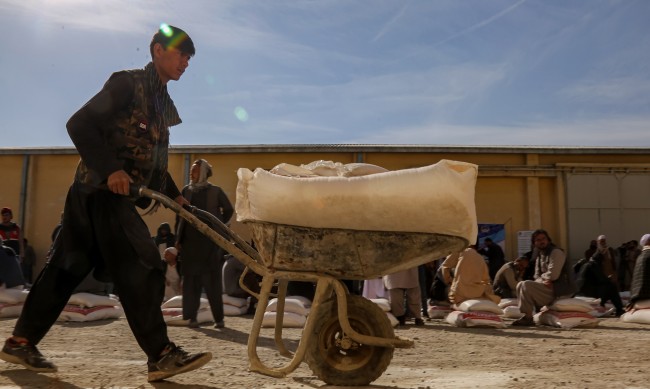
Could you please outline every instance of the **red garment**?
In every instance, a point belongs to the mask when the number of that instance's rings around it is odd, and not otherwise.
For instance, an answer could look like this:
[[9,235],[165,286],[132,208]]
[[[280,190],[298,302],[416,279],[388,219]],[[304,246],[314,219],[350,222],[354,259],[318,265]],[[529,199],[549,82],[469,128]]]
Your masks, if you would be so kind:
[[0,237],[4,240],[20,240],[20,227],[15,223],[11,222],[7,225],[3,224],[0,224]]

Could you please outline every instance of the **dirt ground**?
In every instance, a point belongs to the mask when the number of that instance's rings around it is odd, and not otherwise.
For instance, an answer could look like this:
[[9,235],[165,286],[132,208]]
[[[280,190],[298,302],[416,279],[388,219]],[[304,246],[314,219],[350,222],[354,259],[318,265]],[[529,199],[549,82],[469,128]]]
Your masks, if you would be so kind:
[[[395,329],[396,334],[415,340],[415,348],[396,349],[392,361],[384,374],[367,388],[650,388],[650,326],[624,323],[614,318],[601,319],[598,328],[564,330],[547,327],[494,329],[484,328],[456,328],[441,320],[427,321],[424,327],[406,326]],[[226,317],[226,328],[218,330],[210,326],[194,329],[183,327],[169,327],[170,338],[189,351],[212,351],[214,359],[200,370],[174,377],[159,383],[147,384],[145,358],[132,336],[125,319],[84,323],[57,323],[40,345],[41,351],[59,367],[59,373],[39,374],[0,361],[0,388],[166,388],[200,389],[267,388],[346,388],[341,386],[330,386],[316,378],[304,362],[285,378],[273,378],[248,371],[247,340],[252,324],[252,316]],[[288,361],[277,353],[273,340],[273,329],[263,329],[258,350],[261,359],[268,365],[277,366]],[[289,350],[295,350],[302,334],[300,329],[284,329],[284,337]],[[16,319],[5,319],[0,322],[0,334],[10,334]]]

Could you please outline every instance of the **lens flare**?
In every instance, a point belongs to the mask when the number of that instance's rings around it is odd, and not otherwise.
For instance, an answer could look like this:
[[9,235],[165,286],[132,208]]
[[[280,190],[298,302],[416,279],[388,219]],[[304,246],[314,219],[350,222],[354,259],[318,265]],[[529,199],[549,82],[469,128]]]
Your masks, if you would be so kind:
[[243,107],[239,106],[235,108],[234,113],[238,120],[245,122],[249,119],[249,116],[247,112]]
[[171,28],[168,24],[164,23],[161,23],[160,28],[160,30],[165,36],[170,37],[172,36],[173,32]]

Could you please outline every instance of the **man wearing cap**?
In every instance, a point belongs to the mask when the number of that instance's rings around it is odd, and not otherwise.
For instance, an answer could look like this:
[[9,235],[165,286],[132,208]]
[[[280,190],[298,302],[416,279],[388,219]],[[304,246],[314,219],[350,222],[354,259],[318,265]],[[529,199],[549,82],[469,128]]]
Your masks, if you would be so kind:
[[170,341],[160,307],[164,294],[165,275],[159,251],[136,207],[145,208],[150,205],[150,200],[129,194],[131,187],[145,186],[165,194],[182,204],[186,204],[167,170],[169,127],[179,124],[181,120],[167,89],[167,81],[180,79],[196,51],[191,38],[181,29],[163,23],[150,42],[151,62],[141,69],[116,72],[110,77],[101,90],[71,117],[67,124],[68,132],[81,157],[74,180],[67,195],[60,232],[55,239],[48,262],[31,289],[11,337],[6,342],[0,354],[0,359],[25,366],[29,370],[41,372],[56,372],[56,366],[42,355],[36,347],[57,319],[75,288],[92,271],[97,280],[113,282],[119,292],[119,297],[130,327],[139,345],[148,357],[148,381],[157,381],[201,367],[212,358],[209,352],[190,354]]
[[[204,290],[209,303],[216,329],[225,327],[223,306],[222,269],[224,261],[224,251],[209,239],[193,227],[179,220],[177,224],[177,244],[183,263],[183,320],[189,320],[189,326],[193,328],[200,327],[197,318],[202,291]],[[220,187],[211,184],[207,179],[212,176],[212,167],[205,159],[197,159],[192,165],[190,171],[190,183],[182,189],[182,195],[192,205],[213,215],[223,223],[228,223],[234,213],[234,209],[225,193]]]

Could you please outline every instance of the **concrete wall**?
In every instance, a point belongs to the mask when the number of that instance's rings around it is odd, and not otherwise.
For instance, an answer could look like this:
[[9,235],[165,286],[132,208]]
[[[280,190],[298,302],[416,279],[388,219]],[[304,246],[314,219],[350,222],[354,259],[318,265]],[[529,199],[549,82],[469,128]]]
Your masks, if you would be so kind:
[[[577,172],[584,175],[613,175],[631,171],[644,177],[650,177],[650,149],[628,148],[604,148],[592,149],[570,148],[480,147],[334,145],[261,145],[257,146],[190,146],[172,148],[170,156],[170,171],[179,188],[187,183],[189,165],[197,158],[203,158],[213,165],[213,176],[210,181],[222,187],[234,204],[238,169],[244,167],[253,170],[258,167],[269,169],[282,162],[298,165],[318,160],[330,160],[343,163],[364,162],[378,165],[393,170],[429,165],[444,159],[461,160],[479,165],[479,175],[475,195],[478,223],[503,223],[506,228],[506,255],[509,260],[517,254],[517,232],[544,228],[549,231],[554,241],[569,252],[573,260],[588,244],[581,235],[572,240],[568,222],[566,176]],[[3,184],[0,190],[0,206],[10,206],[14,211],[14,219],[24,227],[25,234],[36,250],[38,261],[35,272],[41,269],[49,247],[51,232],[58,222],[78,159],[76,152],[73,148],[33,149],[0,149],[0,168],[3,173]],[[153,236],[162,221],[174,225],[175,216],[170,210],[162,209],[145,219]],[[635,226],[628,239],[638,239],[646,223],[632,215],[629,224]],[[247,229],[234,221],[232,228],[245,238],[249,238]]]

